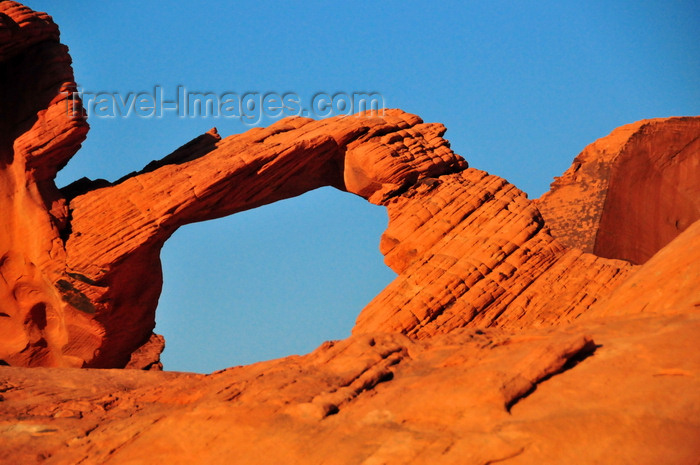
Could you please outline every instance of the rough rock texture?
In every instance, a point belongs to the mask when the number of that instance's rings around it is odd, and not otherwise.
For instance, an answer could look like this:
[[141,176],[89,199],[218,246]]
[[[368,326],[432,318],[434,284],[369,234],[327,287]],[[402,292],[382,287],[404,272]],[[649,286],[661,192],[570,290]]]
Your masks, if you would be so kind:
[[[328,184],[346,190],[343,173],[352,173],[349,184],[372,200],[379,201],[411,180],[436,172],[462,169],[467,163],[447,149],[447,142],[439,136],[445,131],[441,125],[423,123],[418,117],[393,110],[381,118],[351,117],[318,121],[302,118],[286,119],[264,129],[257,129],[221,140],[214,130],[168,156],[162,166],[137,173],[110,186],[87,191],[70,199],[71,231],[65,246],[69,274],[66,284],[85,305],[85,311],[94,315],[99,325],[90,335],[90,341],[71,351],[69,355],[84,358],[86,366],[123,367],[131,352],[149,338],[155,323],[155,310],[162,283],[159,253],[164,242],[181,225],[227,215],[297,195]],[[384,158],[375,161],[384,168],[376,173],[363,167],[376,168],[373,157],[360,161],[352,155],[358,152]],[[79,193],[77,185],[65,191]]]
[[[0,368],[0,461],[13,463],[78,464],[187,464],[192,463],[256,465],[265,463],[332,464],[484,464],[500,462],[515,464],[569,463],[584,464],[696,464],[700,451],[700,351],[695,350],[700,332],[699,249],[700,222],[695,223],[614,291],[611,299],[595,304],[589,314],[569,325],[512,331],[501,328],[474,329],[464,328],[418,341],[397,333],[362,334],[342,341],[327,342],[310,354],[233,368],[209,375],[123,370],[34,369],[7,367]],[[656,277],[673,269],[672,303],[657,298]],[[620,313],[618,292],[635,299]]]
[[396,331],[421,338],[467,326],[520,328],[556,324],[576,318],[601,296],[606,294],[624,279],[631,268],[627,262],[599,258],[576,249],[567,249],[551,236],[538,210],[525,194],[501,178],[473,169],[468,169],[459,173],[421,182],[388,203],[389,225],[382,237],[381,248],[387,264],[400,275],[364,309],[358,318],[354,333],[377,331]]
[[[697,464],[700,451],[700,215],[699,203],[700,117],[647,120],[620,128],[586,148],[549,192],[536,202],[499,177],[469,167],[442,136],[446,128],[398,110],[318,121],[295,117],[222,140],[214,129],[165,157],[115,182],[83,179],[59,191],[52,179],[78,148],[88,129],[79,103],[68,92],[74,85],[69,56],[50,17],[9,1],[0,2],[0,74],[3,111],[0,126],[0,366],[0,386],[0,463],[107,464],[439,464]],[[327,342],[310,354],[228,369],[209,375],[157,372],[164,339],[152,333],[162,280],[158,251],[179,226],[235,213],[329,185],[387,207],[390,223],[379,244],[387,264],[400,275],[361,312],[350,339]],[[81,370],[67,367],[127,367],[139,370]]]
[[[381,117],[357,116],[316,121],[295,117],[222,140],[214,129],[162,159],[114,183],[82,179],[58,193],[52,181],[57,169],[74,153],[87,127],[80,114],[66,113],[64,88],[70,88],[72,77],[65,48],[56,42],[55,27],[46,16],[37,15],[54,35],[41,37],[40,47],[52,49],[61,58],[45,57],[45,61],[61,63],[63,72],[56,84],[48,87],[58,109],[40,127],[49,124],[72,136],[33,169],[28,169],[23,141],[37,138],[32,128],[17,136],[14,144],[15,176],[41,174],[41,187],[32,194],[34,215],[23,215],[31,225],[40,220],[48,226],[30,231],[38,239],[15,246],[18,240],[5,240],[8,292],[20,309],[6,312],[7,342],[0,355],[10,365],[107,367],[158,366],[157,358],[129,364],[131,355],[153,337],[155,310],[162,283],[159,253],[164,241],[181,225],[236,213],[328,185],[360,195],[389,209],[390,225],[380,244],[388,265],[401,275],[361,313],[355,332],[396,331],[420,338],[466,326],[505,326],[517,328],[572,320],[624,279],[631,266],[624,262],[604,259],[566,247],[551,236],[537,208],[521,191],[500,178],[467,167],[467,162],[450,150],[441,124],[425,124],[417,117],[394,109]],[[27,266],[40,282],[26,288],[11,272],[28,275]],[[8,18],[29,12],[11,2],[5,2]],[[15,225],[7,225],[7,236],[27,237],[28,226],[19,234]],[[18,194],[6,197],[8,211],[18,208]],[[16,46],[19,59],[29,53]],[[576,276],[563,282],[562,275]],[[13,61],[5,69],[13,73]],[[40,67],[43,60],[32,59]]]
[[[1,2],[2,32],[7,39],[2,65],[3,88],[13,112],[5,121],[0,149],[3,162],[0,203],[5,220],[0,231],[0,271],[4,279],[0,283],[3,309],[0,315],[0,359],[13,366],[125,367],[133,353],[153,337],[155,310],[162,283],[159,253],[164,241],[182,224],[219,217],[293,196],[328,184],[379,201],[423,177],[464,169],[467,163],[449,150],[441,124],[424,124],[418,117],[394,110],[381,117],[351,117],[317,121],[305,118],[286,119],[272,126],[222,140],[213,129],[175,152],[114,184],[82,180],[59,193],[53,182],[57,170],[76,152],[88,129],[78,101],[73,109],[72,93],[66,92],[75,86],[66,47],[58,43],[58,30],[47,15],[36,13],[14,2]],[[157,359],[141,364],[157,366]]]
[[61,233],[66,228],[69,214],[66,203],[53,182],[56,171],[74,154],[87,133],[87,123],[69,112],[70,89],[75,87],[67,49],[57,41],[58,29],[47,15],[34,12],[13,2],[0,2],[0,100],[3,112],[0,121],[0,210],[2,214],[0,227],[0,358],[11,364],[22,365],[58,365],[83,363],[65,356],[62,348],[75,342],[70,330],[71,321],[85,320],[85,325],[90,325],[90,319],[65,304],[58,286],[65,275],[66,254]]
[[209,375],[123,370],[32,369],[8,367],[0,368],[0,389],[3,400],[0,410],[0,460],[10,463],[81,464],[278,464],[482,464],[501,462],[512,464],[696,464],[700,450],[700,351],[693,350],[700,335],[700,315],[696,312],[683,315],[647,316],[512,333],[499,329],[478,330],[464,329],[418,342],[396,333],[354,336],[343,341],[325,344],[311,354],[239,367]]
[[552,184],[551,190],[537,200],[537,205],[554,235],[567,245],[604,257],[624,259],[636,264],[643,263],[697,219],[700,213],[700,119],[684,117],[644,120],[615,129],[611,134],[586,147],[566,172]]

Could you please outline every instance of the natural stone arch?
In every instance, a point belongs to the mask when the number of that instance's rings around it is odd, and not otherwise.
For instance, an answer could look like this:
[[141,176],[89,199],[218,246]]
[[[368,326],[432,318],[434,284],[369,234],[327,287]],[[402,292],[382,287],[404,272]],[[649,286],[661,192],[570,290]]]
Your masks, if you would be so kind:
[[[418,117],[391,110],[382,117],[347,117],[321,121],[299,118],[287,119],[264,129],[257,129],[221,140],[213,130],[184,146],[154,166],[109,186],[95,189],[86,181],[69,187],[72,231],[66,243],[68,276],[66,280],[75,292],[93,304],[105,336],[92,363],[98,366],[119,366],[127,362],[126,357],[147,339],[154,324],[154,312],[161,285],[161,273],[158,255],[163,242],[181,225],[216,218],[297,195],[316,188],[329,185],[358,194],[378,203],[407,184],[406,179],[465,167],[466,163],[448,149],[446,141],[439,136],[444,130],[443,126],[423,124]],[[351,173],[346,182],[343,173]]]
[[58,43],[58,30],[49,17],[12,2],[2,2],[9,37],[0,53],[4,77],[28,76],[33,79],[7,81],[6,91],[33,98],[19,99],[25,107],[13,109],[15,118],[4,121],[3,211],[5,219],[0,256],[2,306],[0,359],[12,365],[120,367],[127,364],[132,354],[152,337],[156,305],[162,282],[159,254],[163,242],[181,225],[227,215],[329,185],[361,195],[377,203],[421,177],[463,169],[467,164],[449,150],[441,125],[423,124],[419,117],[398,111],[387,111],[385,115],[338,118],[324,121],[294,118],[222,140],[213,129],[157,162],[116,182],[81,180],[59,192],[53,181],[58,170],[74,155],[87,132],[87,123],[70,90],[75,87],[67,49]]
[[[4,123],[0,157],[0,207],[6,220],[0,231],[0,335],[0,359],[12,365],[40,366],[131,367],[157,366],[157,353],[163,341],[153,334],[156,306],[162,283],[159,252],[166,239],[181,225],[222,217],[330,185],[388,208],[390,223],[380,243],[387,264],[400,275],[361,312],[353,333],[399,332],[418,339],[464,327],[504,326],[513,328],[545,325],[575,319],[622,281],[634,267],[627,262],[601,258],[554,239],[537,206],[524,193],[501,178],[468,167],[466,162],[450,150],[443,125],[423,123],[420,117],[396,110],[316,121],[306,118],[290,118],[222,140],[213,129],[155,163],[114,183],[83,179],[59,192],[53,181],[58,170],[74,155],[87,132],[87,123],[69,91],[75,85],[66,48],[58,43],[57,29],[50,19],[13,2],[0,2],[7,40],[0,50],[3,77],[10,90],[29,95]],[[6,80],[16,75],[29,77],[21,82]]]

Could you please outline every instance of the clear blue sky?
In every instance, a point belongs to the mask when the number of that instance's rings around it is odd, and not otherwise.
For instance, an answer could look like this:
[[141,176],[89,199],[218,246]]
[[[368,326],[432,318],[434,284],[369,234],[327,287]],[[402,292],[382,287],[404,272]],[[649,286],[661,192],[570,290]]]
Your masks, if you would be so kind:
[[[26,5],[52,15],[61,28],[62,42],[70,47],[77,82],[88,91],[147,92],[157,84],[171,94],[178,85],[203,92],[292,91],[306,98],[317,92],[377,91],[383,94],[387,106],[419,114],[424,120],[445,123],[453,149],[475,167],[500,175],[535,197],[547,190],[552,177],[562,173],[584,146],[618,126],[644,118],[700,114],[700,8],[696,1],[523,1],[455,2],[368,1],[246,2],[125,1],[115,2],[31,0]],[[224,219],[183,227],[166,245],[162,253],[165,283],[157,314],[157,331],[165,335],[167,344],[163,359],[166,369],[204,372],[312,350],[324,340],[346,338],[360,309],[393,278],[378,251],[379,237],[386,225],[386,212],[353,196],[326,188],[289,200]],[[162,156],[215,125],[224,137],[248,129],[235,119],[180,118],[171,113],[162,118],[90,119],[91,130],[81,151],[59,175],[60,186],[83,176],[113,180]]]

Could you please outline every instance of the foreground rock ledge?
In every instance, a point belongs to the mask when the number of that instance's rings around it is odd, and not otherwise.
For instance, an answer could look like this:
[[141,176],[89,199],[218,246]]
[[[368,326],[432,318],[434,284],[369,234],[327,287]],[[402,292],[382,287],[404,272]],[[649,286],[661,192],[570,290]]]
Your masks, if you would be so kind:
[[[534,201],[503,179],[472,168],[449,148],[444,127],[394,109],[380,117],[358,116],[315,121],[297,117],[221,140],[215,129],[117,182],[81,180],[59,191],[53,181],[58,170],[76,153],[89,128],[70,92],[74,85],[69,56],[50,17],[10,1],[0,2],[0,60],[4,111],[0,136],[0,360],[0,393],[1,463],[199,463],[402,464],[575,463],[696,464],[700,451],[700,264],[700,117],[644,120],[616,130],[587,147],[546,195]],[[158,369],[163,338],[152,333],[162,280],[158,251],[179,225],[216,218],[300,194],[321,186],[333,186],[388,208],[390,223],[379,244],[387,264],[400,275],[361,312],[350,339],[325,343],[312,353],[203,375],[125,370],[32,369],[23,367],[124,367]]]
[[500,462],[516,464],[568,463],[585,464],[695,464],[700,450],[700,354],[694,348],[700,335],[700,316],[697,312],[673,315],[642,315],[613,320],[579,322],[562,328],[511,333],[498,329],[481,330],[463,329],[419,342],[395,333],[368,334],[321,346],[314,353],[230,369],[209,375],[129,370],[38,369],[1,367],[0,388],[4,400],[0,409],[1,460],[5,463],[73,464],[77,463],[132,464],[350,464],[480,464]]

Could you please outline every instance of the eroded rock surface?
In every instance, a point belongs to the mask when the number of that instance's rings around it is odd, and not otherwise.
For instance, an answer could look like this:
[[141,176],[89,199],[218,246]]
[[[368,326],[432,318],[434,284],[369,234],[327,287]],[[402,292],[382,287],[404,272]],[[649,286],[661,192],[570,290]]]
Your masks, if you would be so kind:
[[424,124],[417,116],[391,110],[382,117],[351,117],[317,121],[297,117],[222,140],[213,129],[161,160],[115,183],[82,180],[59,192],[53,182],[57,170],[74,154],[88,131],[78,102],[72,102],[73,76],[66,47],[58,42],[58,30],[49,17],[12,2],[0,3],[6,44],[1,59],[8,92],[20,107],[4,123],[2,197],[4,218],[0,267],[4,280],[0,283],[4,306],[0,321],[0,359],[13,366],[39,366],[124,367],[133,353],[152,340],[157,300],[163,284],[158,254],[165,240],[182,224],[215,218],[259,206],[328,185],[359,194],[377,203],[424,177],[464,169],[467,162],[450,151],[441,124]]
[[518,464],[566,463],[587,464],[695,464],[700,450],[700,352],[691,349],[700,335],[700,315],[643,316],[614,321],[577,323],[552,329],[518,331],[462,329],[419,342],[397,333],[367,334],[324,345],[310,354],[224,370],[210,375],[124,370],[33,369],[6,367],[0,370],[0,389],[3,400],[0,410],[1,459],[10,463],[74,464],[79,463],[130,464],[276,464],[449,464],[472,465],[500,462]]
[[623,259],[637,264],[643,263],[700,217],[700,118],[683,117],[644,120],[617,128],[611,134],[592,143],[579,154],[570,168],[552,184],[551,190],[537,200],[537,205],[555,235],[566,244],[603,257]]
[[551,325],[573,320],[622,281],[632,268],[627,262],[603,259],[576,249],[569,249],[553,238],[535,205],[524,193],[501,178],[471,168],[462,172],[422,182],[388,203],[389,225],[382,238],[381,247],[387,263],[400,275],[366,307],[359,316],[353,332],[376,331],[395,331],[421,338],[463,327],[493,327],[523,328]]
[[[30,108],[39,116],[34,125],[16,126],[11,153],[12,167],[2,173],[13,178],[4,184],[6,209],[16,221],[6,223],[3,260],[9,306],[3,324],[7,337],[0,355],[10,365],[109,367],[126,367],[133,352],[156,354],[143,348],[154,337],[155,311],[162,284],[159,254],[164,241],[181,225],[231,214],[330,185],[388,207],[391,222],[380,243],[388,265],[401,275],[362,312],[354,332],[396,331],[420,338],[462,327],[504,326],[514,328],[555,324],[574,319],[625,279],[632,265],[580,252],[564,233],[562,242],[553,237],[537,206],[521,191],[501,178],[473,169],[449,148],[442,125],[423,123],[419,117],[393,109],[382,116],[338,117],[320,121],[295,117],[222,140],[215,129],[199,137],[167,156],[116,182],[81,180],[59,192],[52,183],[56,171],[73,155],[88,128],[80,113],[68,112],[66,89],[74,85],[65,46],[58,44],[56,27],[46,15],[36,14],[12,2],[4,2],[8,19],[46,33],[32,32],[30,42],[16,31],[9,40],[21,42],[5,62],[6,73],[25,72],[22,63],[31,62],[31,73],[41,77],[50,72],[51,85],[42,84],[46,97]],[[659,134],[677,134],[680,122],[691,128],[675,137],[676,145],[652,156],[655,164],[681,166],[672,172],[683,173],[697,161],[695,143],[686,143],[697,124],[691,119],[656,123],[648,141],[636,125],[597,145],[624,144],[619,140],[634,140],[638,147],[656,143]],[[594,197],[606,198],[608,173],[633,155],[599,158],[605,172]],[[684,224],[697,216],[694,197],[688,195],[679,201]],[[680,190],[692,192],[692,176],[686,174]],[[130,366],[159,366],[155,359]],[[555,233],[560,233],[560,223],[553,219]],[[34,57],[35,48],[48,52]],[[556,201],[539,201],[540,208]],[[22,87],[16,95],[30,92]]]
[[[535,201],[501,178],[469,167],[442,136],[446,129],[399,110],[318,121],[298,117],[223,139],[212,129],[164,158],[113,183],[83,179],[59,191],[52,179],[79,147],[88,130],[79,102],[72,100],[73,77],[68,54],[50,17],[9,1],[0,2],[0,72],[3,113],[0,128],[0,361],[0,387],[0,463],[93,464],[405,464],[578,463],[697,465],[700,449],[700,226],[699,220],[700,117],[647,120],[620,128],[586,148],[547,194]],[[314,352],[204,375],[141,371],[159,369],[163,338],[152,333],[162,278],[158,254],[164,242],[180,225],[217,218],[300,194],[322,186],[333,186],[388,208],[389,225],[379,244],[387,263],[399,276],[360,313],[351,338],[326,342]],[[127,367],[139,370],[96,370],[65,367]]]
[[65,267],[66,254],[62,234],[68,225],[68,206],[53,182],[57,170],[67,162],[83,141],[88,129],[85,120],[67,111],[71,94],[67,91],[75,87],[67,48],[58,42],[58,28],[46,14],[36,13],[14,2],[0,2],[0,101],[3,107],[0,125],[0,210],[2,214],[0,225],[0,358],[11,365],[40,366],[81,365],[83,361],[68,357],[64,348],[77,342],[70,330],[71,321],[91,320],[64,302],[60,285],[66,274]]

